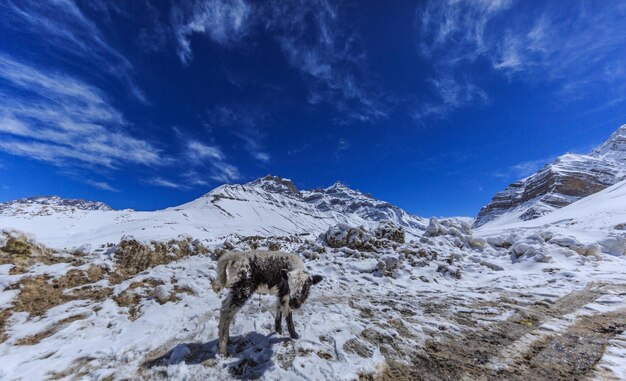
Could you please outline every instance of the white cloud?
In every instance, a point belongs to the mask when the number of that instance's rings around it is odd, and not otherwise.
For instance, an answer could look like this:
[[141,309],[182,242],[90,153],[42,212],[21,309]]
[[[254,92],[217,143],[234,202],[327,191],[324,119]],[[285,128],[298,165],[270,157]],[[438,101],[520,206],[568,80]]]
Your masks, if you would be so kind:
[[516,164],[511,167],[512,173],[518,178],[524,178],[536,172],[540,169],[544,167],[550,161],[554,160],[554,157],[545,158],[541,159],[525,161]]
[[191,185],[192,186],[208,186],[209,182],[203,178],[203,176],[198,173],[198,172],[194,170],[190,170],[182,175],[181,177],[185,180],[186,183]]
[[86,180],[85,182],[89,185],[94,187],[100,189],[113,192],[118,192],[120,191],[109,184],[105,182],[92,180]]
[[371,78],[366,67],[366,54],[361,48],[359,35],[355,32],[348,30],[345,18],[349,13],[336,4],[332,4],[327,0],[313,1],[300,0],[291,2],[277,1],[267,3],[265,9],[265,28],[274,34],[289,64],[302,72],[313,84],[308,99],[311,104],[325,102],[337,108],[343,115],[341,122],[348,123],[355,121],[371,122],[388,118],[388,107],[381,91],[372,90]]
[[498,172],[493,173],[492,176],[500,179],[507,180],[515,179],[516,180],[525,178],[537,172],[547,164],[555,160],[556,156],[549,156],[542,158],[533,160],[523,161],[510,166],[506,170]]
[[146,183],[150,185],[174,189],[183,189],[187,188],[184,184],[176,183],[172,181],[165,179],[161,177],[155,177],[145,180]]
[[214,166],[212,173],[210,177],[214,180],[219,182],[228,183],[238,180],[241,178],[239,171],[235,166],[226,163],[222,163]]
[[253,12],[252,6],[242,0],[227,1],[223,0],[197,0],[190,3],[185,3],[173,7],[171,17],[176,38],[179,58],[186,64],[192,59],[191,38],[194,33],[205,35],[218,44],[228,46],[238,41],[246,35]]
[[262,152],[255,152],[251,155],[257,160],[266,163],[270,161],[270,156],[268,153]]
[[[187,159],[192,168],[180,175],[180,184],[179,188],[187,188],[191,186],[205,186],[209,184],[208,179],[220,182],[233,182],[241,179],[241,175],[237,167],[228,161],[230,160],[218,145],[205,143],[190,137],[178,127],[172,128],[181,142],[183,149],[182,157]],[[157,183],[153,181],[152,185],[166,186],[161,183]]]
[[438,77],[430,78],[428,81],[437,100],[429,100],[419,105],[412,115],[415,119],[421,119],[431,117],[445,118],[452,112],[460,108],[473,104],[483,104],[488,102],[488,97],[484,90],[483,90],[476,85],[471,83],[466,79],[460,82],[449,75],[442,74]]
[[224,106],[219,107],[210,112],[210,124],[222,127],[226,127],[237,137],[243,141],[245,150],[256,160],[265,163],[270,162],[271,156],[266,150],[263,143],[265,136],[260,127],[259,124],[263,123],[266,118],[266,114],[259,110],[257,107],[247,106],[240,104],[235,104],[229,107]]
[[197,141],[193,140],[189,140],[187,143],[187,154],[189,158],[193,161],[198,162],[209,159],[212,159],[220,161],[224,160],[224,156],[219,147],[207,145]]
[[191,37],[196,34],[205,36],[217,44],[231,48],[241,45],[245,37],[251,35],[256,26],[258,32],[261,27],[277,41],[288,63],[302,74],[310,87],[308,99],[311,104],[327,103],[338,109],[342,115],[341,122],[363,121],[370,122],[387,118],[388,106],[381,91],[374,91],[366,67],[366,56],[361,47],[358,34],[349,30],[345,18],[350,14],[337,5],[325,0],[273,1],[263,2],[211,0],[198,0],[191,3],[173,7],[171,15],[173,33],[175,37],[177,53],[183,63],[189,63],[192,57]]
[[599,2],[571,1],[566,4],[561,2],[545,2],[532,5],[518,0],[451,0],[445,1],[433,0],[418,9],[420,35],[419,48],[424,58],[435,66],[440,72],[461,74],[469,72],[467,64],[486,62],[494,72],[500,73],[511,79],[533,82],[548,81],[556,84],[565,100],[575,100],[586,96],[597,97],[597,93],[602,93],[605,101],[611,101],[626,91],[626,73],[623,69],[623,64],[626,60],[626,34],[615,32],[626,28],[626,4],[619,2]]
[[52,163],[58,166],[87,165],[95,165],[113,168],[118,168],[127,163],[147,165],[157,165],[162,162],[160,151],[147,141],[133,137],[125,131],[131,126],[125,121],[121,113],[110,104],[98,89],[67,75],[47,71],[19,62],[0,54],[0,96],[4,99],[0,104],[0,133],[3,137],[0,148],[9,153]]
[[123,81],[129,90],[130,94],[143,103],[147,103],[146,96],[132,78],[133,66],[129,60],[107,42],[104,35],[95,22],[86,16],[75,2],[71,0],[43,0],[39,1],[15,2],[10,1],[0,3],[0,10],[9,22],[6,26],[27,36],[34,46],[41,44],[45,53],[44,58],[48,59],[52,55],[73,64],[79,59],[82,66],[87,66],[96,71],[103,71]]

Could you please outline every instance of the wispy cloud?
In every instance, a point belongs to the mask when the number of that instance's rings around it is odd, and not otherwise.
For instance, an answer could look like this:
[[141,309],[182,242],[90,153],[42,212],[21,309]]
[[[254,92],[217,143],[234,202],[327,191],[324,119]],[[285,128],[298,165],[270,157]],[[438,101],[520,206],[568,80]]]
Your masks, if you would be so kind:
[[[612,101],[626,90],[626,49],[626,34],[614,32],[626,26],[626,4],[617,2],[597,2],[571,1],[566,5],[556,2],[530,3],[517,0],[453,0],[443,1],[433,0],[418,8],[419,47],[423,57],[446,75],[456,75],[472,71],[467,65],[487,63],[488,68],[510,79],[532,82],[547,81],[556,85],[561,99],[571,101],[587,97],[596,97],[599,92],[604,102]],[[468,78],[469,83],[475,83],[479,78]]]
[[209,183],[201,174],[194,170],[189,170],[181,175],[181,177],[186,183],[191,185],[192,186],[207,186],[210,184]]
[[219,160],[224,160],[224,156],[219,147],[215,146],[207,145],[197,141],[193,140],[189,140],[187,143],[187,155],[192,161],[197,162],[201,162],[208,159]]
[[209,112],[210,125],[213,126],[225,127],[237,137],[243,141],[245,150],[256,160],[262,163],[268,163],[271,159],[271,155],[267,151],[263,142],[265,135],[261,128],[267,118],[266,114],[258,109],[258,107],[240,104],[232,104],[234,105],[217,107]]
[[[301,73],[309,86],[308,102],[313,105],[324,103],[337,108],[341,115],[337,120],[343,123],[358,121],[369,122],[387,118],[389,111],[388,101],[380,90],[372,83],[366,67],[367,60],[358,33],[348,27],[347,17],[349,10],[343,9],[341,5],[324,0],[272,1],[265,2],[210,0],[202,0],[173,7],[170,17],[178,55],[183,63],[188,64],[193,56],[191,37],[196,34],[205,36],[217,44],[230,48],[238,47],[256,32],[265,31],[275,39],[289,64]],[[261,162],[267,155],[257,155]]]
[[[220,182],[232,182],[240,179],[241,177],[239,170],[235,165],[228,163],[226,157],[219,148],[220,147],[205,144],[194,140],[188,140],[187,144],[188,150],[187,154],[190,160],[197,165],[203,166],[209,168],[209,177],[214,180]],[[204,185],[202,180],[192,180],[191,183],[195,185]]]
[[374,90],[366,67],[367,56],[361,45],[359,33],[348,28],[349,23],[346,17],[350,12],[339,5],[325,0],[315,1],[302,0],[289,2],[279,1],[268,2],[264,9],[266,16],[264,22],[266,29],[274,34],[288,62],[304,74],[312,83],[308,101],[312,104],[325,103],[333,105],[343,114],[342,122],[372,122],[388,117],[389,107],[380,90]]
[[63,167],[78,165],[94,165],[117,169],[125,164],[159,165],[161,151],[146,141],[132,136],[125,131],[131,126],[117,109],[111,105],[98,89],[70,76],[45,70],[17,61],[5,55],[0,55],[0,95],[4,101],[0,103],[0,133],[3,137],[0,143],[0,149],[14,155],[24,156],[54,164]]
[[428,82],[435,97],[435,100],[430,99],[421,103],[414,112],[412,116],[417,120],[430,117],[446,118],[452,112],[460,108],[473,104],[483,104],[488,102],[488,97],[485,91],[481,88],[465,79],[461,81],[454,78],[450,75],[440,75],[442,76],[430,78]]
[[148,103],[145,95],[133,79],[133,65],[124,55],[110,45],[96,23],[86,16],[75,2],[71,0],[44,0],[35,2],[9,1],[0,2],[0,10],[3,14],[3,26],[28,36],[33,45],[42,47],[46,60],[52,56],[72,64],[79,60],[82,66],[87,66],[96,71],[102,71],[123,81],[126,85],[130,94],[143,103]]
[[543,158],[531,160],[523,161],[512,165],[504,170],[493,173],[492,176],[500,179],[507,180],[515,180],[525,178],[537,172],[547,164],[555,160],[556,156],[549,156]]
[[174,189],[183,189],[187,188],[184,184],[178,183],[165,179],[161,177],[152,177],[154,178],[146,179],[144,182],[150,185]]
[[524,178],[536,172],[543,167],[548,163],[554,159],[554,156],[535,160],[524,161],[514,165],[510,168],[511,172],[518,178]]
[[[223,183],[230,183],[241,179],[239,168],[230,162],[228,157],[218,145],[206,143],[191,137],[179,128],[174,128],[173,130],[181,143],[182,149],[181,157],[187,160],[191,168],[185,172],[179,175],[180,181],[185,186],[178,186],[181,188],[192,186],[204,186],[209,184],[208,179]],[[159,185],[155,181],[152,185]]]
[[191,37],[194,33],[206,35],[216,43],[226,46],[232,45],[245,36],[248,31],[253,14],[252,6],[242,0],[227,1],[223,0],[198,0],[187,3],[183,3],[172,8],[171,18],[176,39],[178,55],[182,62],[187,63],[192,59]]
[[237,167],[233,165],[225,163],[221,163],[220,165],[214,167],[213,172],[210,176],[210,178],[216,181],[223,183],[230,183],[237,180],[241,179],[241,175]]
[[120,192],[120,191],[106,182],[101,181],[97,181],[88,179],[88,180],[84,181],[89,185],[99,189],[108,191],[113,192]]

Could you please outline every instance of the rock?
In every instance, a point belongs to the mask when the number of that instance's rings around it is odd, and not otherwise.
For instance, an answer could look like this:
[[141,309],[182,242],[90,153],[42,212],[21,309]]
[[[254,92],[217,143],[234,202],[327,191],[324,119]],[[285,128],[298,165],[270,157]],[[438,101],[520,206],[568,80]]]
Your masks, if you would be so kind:
[[191,351],[186,345],[182,344],[178,344],[172,351],[168,359],[168,364],[172,365],[177,364],[178,364],[184,361],[186,357],[187,356],[192,353]]
[[169,291],[165,285],[160,285],[155,288],[154,296],[155,294],[155,299],[161,304],[163,304],[169,301],[170,296],[170,292]]
[[439,224],[437,219],[433,217],[429,221],[429,223],[426,229],[426,233],[425,235],[433,237],[439,235],[440,233],[441,225]]
[[551,258],[545,251],[545,245],[542,243],[532,239],[523,239],[514,243],[509,250],[511,254],[511,259],[513,263],[518,262],[524,259],[532,259],[538,262],[550,262]]
[[574,251],[580,255],[587,255],[587,247],[583,244],[577,241],[574,237],[557,235],[550,239],[549,243],[557,245],[561,247],[569,248],[569,249]]
[[374,232],[376,239],[387,239],[396,242],[401,243],[405,243],[405,233],[403,228],[391,222],[387,221],[388,222],[383,223],[376,228]]
[[355,249],[369,249],[371,236],[363,227],[351,227],[345,224],[338,224],[328,229],[327,233],[323,233],[320,237],[328,246],[335,248],[347,247]]
[[483,266],[487,267],[495,271],[503,271],[504,269],[504,268],[498,265],[494,264],[490,262],[484,261],[480,261],[479,264]]
[[624,255],[626,251],[626,239],[620,236],[610,236],[598,242],[601,252],[612,255],[619,256]]

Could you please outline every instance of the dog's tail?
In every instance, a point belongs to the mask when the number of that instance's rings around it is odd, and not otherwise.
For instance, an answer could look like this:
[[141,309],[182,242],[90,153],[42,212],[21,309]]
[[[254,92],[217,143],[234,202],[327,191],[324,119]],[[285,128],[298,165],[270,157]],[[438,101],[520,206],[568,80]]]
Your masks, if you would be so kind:
[[213,290],[217,293],[226,287],[227,283],[227,271],[232,259],[230,255],[224,255],[218,260],[217,267],[217,278],[213,281],[212,286]]

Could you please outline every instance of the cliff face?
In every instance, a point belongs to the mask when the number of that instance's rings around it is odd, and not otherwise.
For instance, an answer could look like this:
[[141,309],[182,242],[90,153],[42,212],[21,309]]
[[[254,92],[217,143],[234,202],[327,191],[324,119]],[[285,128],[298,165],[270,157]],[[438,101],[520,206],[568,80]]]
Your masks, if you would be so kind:
[[626,125],[623,125],[602,144],[587,155],[569,154],[562,155],[531,176],[515,182],[502,191],[495,194],[490,203],[481,209],[474,223],[475,228],[496,220],[508,221],[515,220],[530,220],[546,214],[554,210],[570,204],[584,197],[602,190],[620,181],[626,177]]

